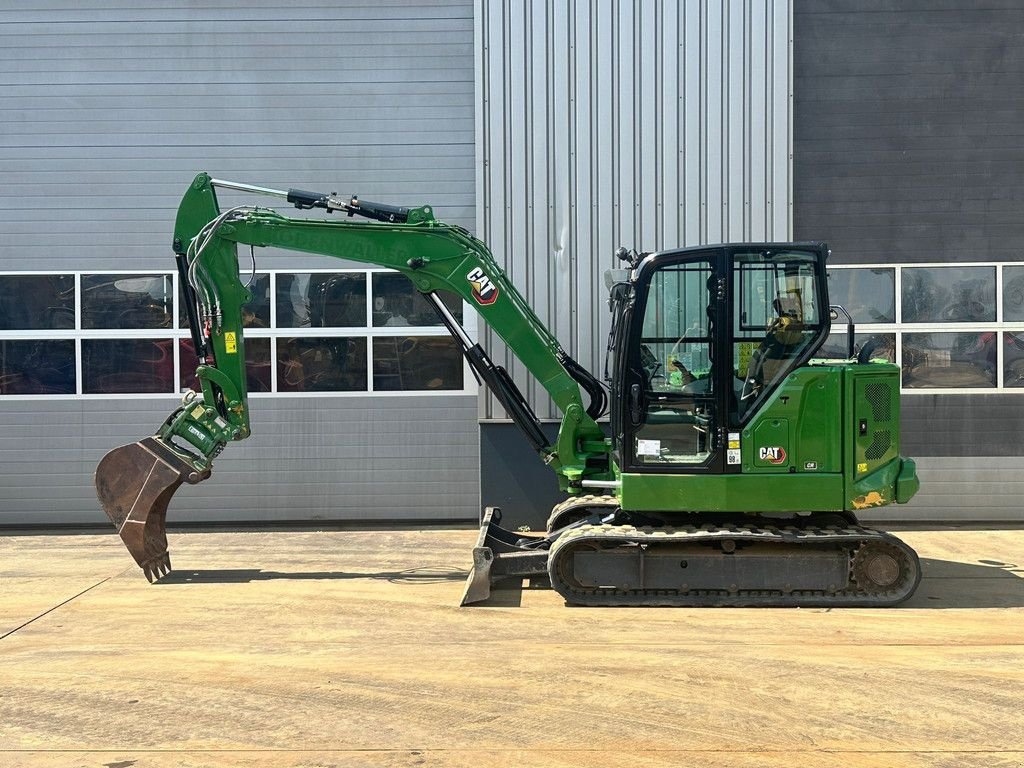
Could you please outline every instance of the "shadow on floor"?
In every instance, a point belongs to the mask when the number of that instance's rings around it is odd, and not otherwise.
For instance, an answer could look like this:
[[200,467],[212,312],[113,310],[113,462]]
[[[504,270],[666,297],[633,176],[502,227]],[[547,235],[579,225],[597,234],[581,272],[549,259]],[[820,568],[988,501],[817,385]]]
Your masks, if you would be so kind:
[[966,563],[921,557],[922,581],[914,595],[899,607],[914,608],[987,608],[1024,607],[1024,562],[1015,563],[983,558],[973,563]]
[[398,584],[424,584],[466,580],[469,570],[441,566],[414,568],[398,571],[376,572],[350,572],[334,571],[296,572],[266,571],[256,568],[244,569],[188,570],[176,570],[156,582],[156,586],[191,584],[241,584],[259,581],[280,580],[338,580],[365,579],[384,580]]
[[[928,558],[921,558],[923,579],[916,593],[899,607],[922,609],[1024,607],[1024,565],[982,558],[974,564]],[[466,580],[468,570],[447,566],[413,568],[399,571],[365,572],[323,571],[301,572],[266,571],[256,568],[244,569],[188,570],[174,571],[159,581],[156,585],[210,584],[221,583],[239,584],[275,580],[340,580],[363,579],[385,580],[397,584],[429,584]],[[524,583],[513,579],[494,584],[491,597],[481,605],[507,607],[521,607],[523,591],[551,588],[545,577],[537,577]]]

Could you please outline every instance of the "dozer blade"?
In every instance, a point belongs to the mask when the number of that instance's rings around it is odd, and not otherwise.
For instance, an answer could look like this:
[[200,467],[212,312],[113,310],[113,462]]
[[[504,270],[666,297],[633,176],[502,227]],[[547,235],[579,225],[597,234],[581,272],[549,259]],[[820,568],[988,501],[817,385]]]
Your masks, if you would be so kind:
[[510,531],[499,526],[501,512],[499,508],[487,507],[484,513],[476,546],[473,550],[473,565],[468,576],[464,593],[460,605],[464,606],[485,601],[490,597],[492,584],[508,578],[547,574],[547,549],[530,548],[545,542],[545,537]]
[[166,534],[166,514],[169,501],[183,481],[194,485],[210,476],[210,469],[199,471],[155,438],[151,437],[112,450],[106,454],[97,467],[94,479],[97,495],[105,513],[114,525],[128,550],[152,584],[171,571]]

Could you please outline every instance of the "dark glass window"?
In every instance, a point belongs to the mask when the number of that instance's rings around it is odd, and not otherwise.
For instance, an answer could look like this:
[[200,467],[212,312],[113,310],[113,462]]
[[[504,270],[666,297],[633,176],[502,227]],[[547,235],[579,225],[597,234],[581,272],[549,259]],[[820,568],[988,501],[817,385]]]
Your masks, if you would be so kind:
[[902,322],[907,323],[963,322],[991,322],[996,320],[995,268],[990,266],[976,267],[907,267],[902,269]]
[[462,355],[459,347],[450,336],[411,336],[407,337],[376,337],[373,342],[373,362],[374,390],[380,391],[436,390],[461,390],[463,386],[463,376]]
[[903,385],[908,388],[923,387],[950,388],[965,387],[992,387],[996,385],[996,332],[971,332],[967,333],[908,333],[903,335],[902,367]]
[[832,305],[841,305],[850,313],[855,323],[894,323],[896,318],[895,313],[895,270],[891,268],[857,268],[855,269],[831,269],[828,274],[829,300]]
[[1017,322],[1024,321],[1024,266],[1004,266],[1003,271],[1003,320],[1007,322]]
[[[412,284],[405,276],[399,273],[372,273],[372,298],[373,304],[372,321],[374,327],[415,326],[442,326],[441,321],[434,308]],[[456,318],[462,322],[462,301],[460,297],[448,291],[439,291],[438,295]]]
[[23,394],[74,394],[76,390],[75,371],[75,344],[73,340],[0,340],[0,394],[8,395]]
[[333,391],[367,391],[367,341],[365,337],[323,337],[319,338],[279,338],[277,342],[278,392]]
[[0,275],[0,330],[56,330],[75,329],[75,283],[73,275]]
[[[269,328],[271,320],[270,301],[270,276],[266,274],[257,274],[249,287],[252,296],[252,300],[243,305],[242,312],[243,328]],[[184,299],[179,290],[179,327],[187,327],[188,323]],[[242,278],[243,284],[249,278],[243,274]]]
[[297,274],[278,274],[276,291],[277,311],[277,328],[320,327],[365,327],[367,322],[366,309],[366,273],[301,273]]
[[[244,341],[246,361],[246,379],[248,392],[271,392],[271,344],[269,338],[256,338],[246,337]],[[198,366],[198,362],[191,339],[184,339],[180,342],[180,389],[189,388],[199,392],[200,387],[195,371]]]
[[173,339],[87,339],[82,341],[82,364],[83,392],[87,394],[120,393],[174,393]]
[[1002,334],[1004,359],[1003,364],[1004,386],[1008,388],[1015,388],[1024,387],[1024,332],[1007,332]]
[[[867,347],[869,359],[881,359],[891,362],[895,362],[895,333],[854,333],[854,352],[856,356]],[[831,333],[819,351],[815,353],[815,358],[826,359],[845,359],[847,355],[847,337],[845,326],[834,325]]]
[[147,275],[133,275],[115,274],[111,275],[81,275],[82,329],[155,329],[172,327],[172,300],[173,294],[172,279],[169,274]]

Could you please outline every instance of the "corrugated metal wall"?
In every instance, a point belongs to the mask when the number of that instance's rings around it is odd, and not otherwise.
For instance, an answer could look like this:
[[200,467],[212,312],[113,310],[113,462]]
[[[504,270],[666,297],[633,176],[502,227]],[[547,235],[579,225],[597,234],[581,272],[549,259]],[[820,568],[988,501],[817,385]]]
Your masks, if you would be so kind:
[[[791,12],[789,0],[644,0],[610,3],[478,0],[478,71],[481,108],[477,118],[477,155],[482,168],[477,197],[478,230],[512,279],[569,352],[591,371],[601,372],[608,322],[603,271],[617,265],[612,253],[620,245],[645,251],[711,242],[790,239]],[[504,361],[542,417],[559,417],[538,386],[490,334],[484,334],[495,359]],[[488,398],[481,403],[483,418],[501,417],[500,407]]]
[[[173,269],[169,244],[177,202],[196,171],[266,186],[320,189],[406,204],[431,203],[443,219],[472,228],[475,214],[473,5],[471,0],[301,0],[295,3],[170,0],[155,5],[92,0],[39,0],[30,4],[4,4],[0,18],[0,270]],[[176,520],[320,518],[471,518],[478,513],[476,398],[472,397],[295,399],[281,396],[253,402],[254,438],[226,451],[211,482],[181,491],[171,511]],[[62,400],[11,401],[0,398],[0,523],[100,521],[90,474],[106,448],[150,434],[176,403],[172,398],[130,401]],[[337,262],[273,253],[260,259],[264,268],[339,266]]]

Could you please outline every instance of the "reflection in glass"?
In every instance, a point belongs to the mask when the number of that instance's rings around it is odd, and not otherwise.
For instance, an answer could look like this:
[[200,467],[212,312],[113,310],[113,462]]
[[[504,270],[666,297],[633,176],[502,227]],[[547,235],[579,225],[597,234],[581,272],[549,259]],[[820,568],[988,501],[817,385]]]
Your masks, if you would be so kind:
[[277,327],[282,328],[317,327],[366,327],[366,273],[300,273],[296,274],[278,274],[276,279]]
[[832,305],[841,305],[850,313],[855,323],[895,323],[895,270],[891,268],[856,268],[854,269],[831,269],[828,274],[829,300]]
[[73,275],[0,275],[0,330],[62,330],[75,328],[75,283]]
[[1003,266],[1003,320],[1007,322],[1019,322],[1024,321],[1024,267],[1018,266]]
[[462,355],[459,347],[451,337],[433,336],[419,337],[376,337],[373,342],[373,360],[374,390],[379,391],[442,390],[461,390],[463,386],[462,371]]
[[1024,387],[1024,332],[1007,332],[1002,334],[1003,346],[1003,364],[1004,386],[1015,388]]
[[[854,333],[854,353],[857,357],[865,348],[869,359],[880,359],[895,363],[895,333]],[[845,326],[834,325],[832,331],[826,341],[813,357],[820,359],[847,359],[847,335]]]
[[[243,305],[242,312],[243,328],[269,328],[271,319],[270,306],[270,276],[266,274],[257,274],[249,287],[252,297],[250,301]],[[181,292],[179,290],[179,326],[184,328],[188,326],[186,310]],[[242,276],[243,285],[248,279],[248,274]]]
[[909,323],[950,322],[987,322],[996,320],[995,268],[990,266],[976,267],[903,267],[902,272],[902,322]]
[[902,368],[904,387],[929,387],[944,388],[967,387],[993,387],[996,383],[996,332],[969,332],[965,333],[908,333],[903,335]]
[[278,392],[329,391],[367,391],[367,339],[363,337],[279,338],[277,342]]
[[82,343],[82,364],[83,392],[89,394],[118,393],[174,393],[174,362],[173,351],[174,339],[84,339]]
[[765,252],[736,253],[734,257],[733,338],[733,373],[739,383],[733,422],[740,425],[756,408],[751,408],[785,378],[819,335],[827,308],[820,305],[822,297],[813,253],[799,251]]
[[[397,273],[372,273],[372,295],[373,305],[372,322],[374,327],[437,326],[443,325],[433,307],[403,274]],[[461,322],[462,318],[462,302],[460,297],[448,291],[438,291],[438,295],[456,318]]]
[[73,340],[0,340],[0,394],[6,395],[25,394],[74,394],[76,389],[75,375],[75,344]]
[[[246,379],[248,392],[271,392],[271,346],[269,338],[254,338],[248,337],[244,339],[246,363]],[[195,374],[198,363],[191,339],[184,339],[179,341],[180,347],[180,388],[199,391],[200,385]]]
[[82,327],[86,329],[148,329],[169,328],[172,324],[172,279],[169,274],[157,275],[81,275]]

